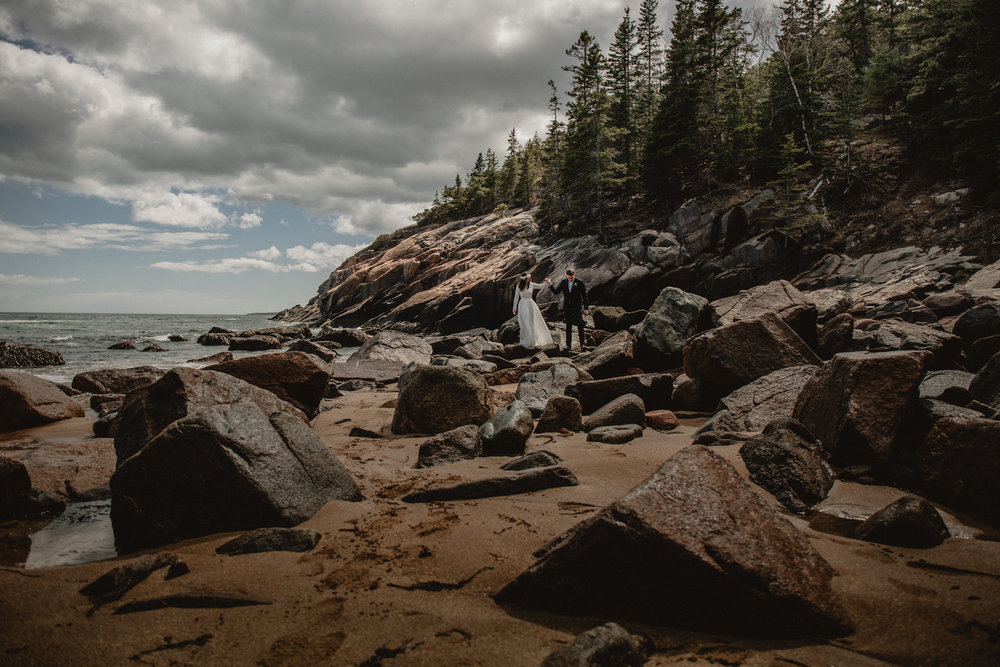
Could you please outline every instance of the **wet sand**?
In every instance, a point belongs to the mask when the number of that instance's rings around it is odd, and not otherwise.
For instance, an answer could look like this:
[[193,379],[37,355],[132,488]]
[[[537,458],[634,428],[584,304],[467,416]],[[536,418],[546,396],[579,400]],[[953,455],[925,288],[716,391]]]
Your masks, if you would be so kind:
[[[353,426],[390,435],[392,391],[358,391],[323,403],[328,409],[313,422],[314,430],[350,470],[366,498],[361,503],[331,502],[303,526],[321,532],[321,543],[311,552],[220,556],[213,550],[236,534],[220,534],[165,547],[190,565],[190,574],[166,581],[161,569],[117,601],[94,610],[79,589],[131,555],[113,560],[46,569],[0,568],[0,663],[83,665],[140,664],[534,665],[582,631],[612,619],[568,617],[500,606],[490,597],[531,563],[534,550],[641,482],[671,455],[688,445],[701,420],[686,420],[672,433],[645,430],[645,437],[622,446],[586,442],[586,434],[531,436],[529,450],[546,449],[560,455],[582,484],[523,495],[458,502],[411,504],[400,501],[407,492],[427,485],[495,475],[506,458],[483,458],[424,470],[413,470],[421,438],[349,438]],[[837,534],[837,517],[864,518],[903,494],[894,489],[838,482],[823,507],[831,520],[811,522],[785,513],[838,572],[833,584],[857,630],[838,640],[758,640],[696,633],[623,621],[627,629],[647,636],[655,648],[648,664],[842,665],[909,664],[996,664],[1000,659],[1000,544],[960,518],[944,515],[956,536],[934,549],[907,549],[860,542]],[[124,602],[189,591],[236,593],[267,600],[270,604],[224,609],[164,609],[115,615]],[[3,448],[18,438],[78,447],[92,454],[108,445],[88,438],[90,422],[84,418],[12,435],[0,443]],[[95,454],[76,472],[83,487],[108,473],[107,460]],[[715,449],[746,476],[736,445]],[[38,453],[25,462],[33,476],[45,463]],[[39,476],[55,487],[69,468]]]

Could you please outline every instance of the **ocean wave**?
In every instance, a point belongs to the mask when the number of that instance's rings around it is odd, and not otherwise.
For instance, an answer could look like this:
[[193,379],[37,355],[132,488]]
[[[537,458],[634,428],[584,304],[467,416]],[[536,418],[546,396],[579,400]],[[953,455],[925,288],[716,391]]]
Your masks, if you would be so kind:
[[54,341],[64,341],[73,340],[73,335],[67,335],[65,336],[52,336],[47,340]]

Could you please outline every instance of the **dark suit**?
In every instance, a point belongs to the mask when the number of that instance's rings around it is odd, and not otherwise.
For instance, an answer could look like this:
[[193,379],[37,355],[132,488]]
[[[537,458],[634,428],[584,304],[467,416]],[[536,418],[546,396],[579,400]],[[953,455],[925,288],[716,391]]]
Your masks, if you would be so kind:
[[566,348],[570,349],[572,345],[572,330],[575,325],[578,330],[581,350],[585,344],[585,332],[583,315],[582,311],[589,308],[586,286],[583,281],[577,278],[573,282],[571,290],[568,279],[563,279],[558,286],[550,284],[550,289],[563,296],[563,306],[566,329]]

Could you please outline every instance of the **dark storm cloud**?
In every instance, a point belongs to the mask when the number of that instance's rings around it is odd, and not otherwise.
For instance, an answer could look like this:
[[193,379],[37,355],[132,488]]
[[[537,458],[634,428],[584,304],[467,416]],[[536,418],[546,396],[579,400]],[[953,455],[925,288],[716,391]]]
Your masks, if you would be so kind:
[[[503,155],[505,134],[516,126],[522,141],[545,125],[548,79],[564,80],[565,50],[585,28],[595,34],[605,49],[625,6],[620,0],[529,0],[513,2],[376,1],[352,2],[326,0],[279,2],[217,0],[128,2],[109,0],[7,0],[0,13],[0,176],[53,182],[82,192],[134,203],[136,210],[148,210],[169,191],[226,192],[248,201],[285,200],[317,216],[338,216],[343,230],[375,234],[403,225],[443,184],[469,169],[477,153],[491,147]],[[218,227],[214,195],[205,197],[204,225],[194,218],[188,226]],[[672,2],[662,2],[661,17],[666,24]]]

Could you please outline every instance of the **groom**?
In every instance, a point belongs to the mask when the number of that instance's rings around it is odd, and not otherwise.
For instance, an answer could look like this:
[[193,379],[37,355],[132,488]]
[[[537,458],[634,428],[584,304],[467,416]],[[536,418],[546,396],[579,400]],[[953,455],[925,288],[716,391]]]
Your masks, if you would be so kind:
[[589,314],[589,306],[586,288],[584,282],[576,278],[574,269],[567,269],[565,278],[557,285],[550,285],[550,289],[559,294],[563,294],[563,306],[566,329],[566,349],[570,350],[572,346],[572,327],[577,326],[580,343],[580,349],[583,350],[585,343],[584,316]]

